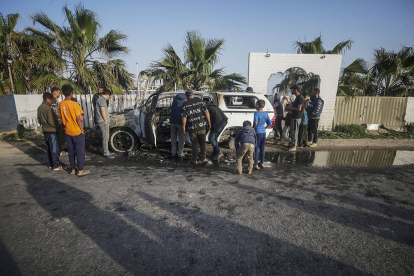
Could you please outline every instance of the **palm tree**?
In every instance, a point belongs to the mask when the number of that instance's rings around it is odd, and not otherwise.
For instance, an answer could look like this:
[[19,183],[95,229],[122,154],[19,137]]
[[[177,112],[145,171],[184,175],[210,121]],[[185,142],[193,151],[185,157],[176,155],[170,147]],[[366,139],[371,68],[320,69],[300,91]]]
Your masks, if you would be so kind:
[[158,79],[164,79],[164,84],[159,91],[165,91],[172,90],[175,86],[182,91],[190,88],[199,91],[206,88],[211,89],[224,89],[229,83],[236,84],[247,84],[246,79],[238,74],[224,75],[224,68],[214,69],[214,67],[219,60],[219,56],[225,39],[204,39],[198,31],[187,31],[185,36],[184,51],[184,59],[180,58],[170,43],[162,50],[164,57],[160,60],[153,63],[150,67],[155,70],[153,75]]
[[316,40],[309,42],[294,41],[294,47],[296,50],[298,54],[343,54],[346,50],[350,50],[354,41],[353,43],[353,39],[345,40],[336,45],[333,50],[326,50],[323,46],[322,36],[321,35],[318,37],[314,39]]
[[276,75],[282,76],[283,80],[278,84],[273,87],[273,91],[277,89],[279,91],[287,91],[292,85],[297,84],[301,86],[301,94],[306,93],[309,95],[315,87],[317,87],[319,80],[319,76],[312,73],[307,73],[302,69],[297,67],[293,67],[288,69],[285,73],[279,73]]
[[402,49],[397,53],[393,51],[387,52],[383,47],[374,51],[374,60],[373,65],[370,70],[377,94],[385,96],[408,96],[413,95],[414,81],[414,52],[412,47],[402,47]]
[[25,79],[19,77],[21,72],[18,61],[20,55],[18,47],[19,43],[19,33],[14,31],[17,24],[19,18],[19,14],[8,14],[5,18],[0,12],[0,75],[1,79],[0,84],[0,95],[5,94],[10,94],[12,91],[11,82],[8,67],[8,60],[12,61],[11,70],[12,68],[12,76],[14,83],[15,92],[20,92],[22,86],[21,84]]
[[[304,93],[310,94],[314,88],[318,86],[319,81],[319,77],[311,72],[307,74],[302,68],[290,68],[284,73],[280,73],[278,74],[284,77],[281,83],[274,86],[273,90],[277,89],[280,90],[285,91],[295,83],[301,85],[301,92]],[[338,44],[331,50],[326,50],[323,46],[322,35],[309,42],[294,41],[294,48],[298,54],[339,54],[343,53],[347,50],[351,49],[353,43],[354,43],[352,39],[342,41]]]
[[341,74],[339,79],[337,96],[342,96],[351,97],[360,96],[369,96],[375,94],[374,86],[372,84],[372,74],[370,74],[367,63],[362,59],[357,59],[352,63],[346,67],[341,70]]
[[50,40],[53,47],[57,50],[55,55],[48,57],[56,62],[61,60],[68,78],[64,78],[63,72],[48,72],[42,75],[41,80],[47,79],[61,84],[68,83],[72,84],[76,92],[88,93],[92,90],[97,90],[98,86],[105,86],[116,92],[120,92],[124,89],[128,89],[132,84],[132,74],[128,73],[126,69],[123,61],[115,58],[129,53],[127,48],[120,43],[125,40],[127,36],[118,31],[112,30],[104,36],[99,39],[99,31],[101,27],[97,15],[93,12],[84,8],[81,4],[75,6],[74,12],[70,11],[66,5],[63,9],[68,26],[61,27],[56,24],[45,14],[41,12],[30,16],[34,25],[39,24],[45,28],[45,32],[30,27],[25,30],[30,33],[39,40],[44,41]]
[[247,81],[245,77],[239,74],[233,73],[231,74],[222,76],[215,80],[215,82],[211,84],[212,90],[226,90],[230,87],[233,87],[239,89],[237,90],[241,90],[241,86],[247,84]]

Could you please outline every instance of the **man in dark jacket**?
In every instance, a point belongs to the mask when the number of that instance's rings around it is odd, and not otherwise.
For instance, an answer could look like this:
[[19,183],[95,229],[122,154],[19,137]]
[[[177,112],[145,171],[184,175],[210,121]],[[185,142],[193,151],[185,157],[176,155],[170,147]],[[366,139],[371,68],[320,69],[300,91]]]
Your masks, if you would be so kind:
[[310,147],[315,147],[317,146],[318,134],[318,125],[323,108],[324,104],[324,102],[320,96],[320,90],[319,88],[315,88],[312,92],[310,102],[308,106],[307,112],[308,116],[308,144],[310,144]]
[[299,128],[303,114],[303,109],[304,99],[302,95],[300,93],[300,86],[296,84],[290,88],[293,94],[296,96],[295,100],[292,105],[292,106],[288,109],[292,111],[290,133],[291,143],[292,144],[288,151],[296,151],[296,148],[298,140],[298,136]]
[[49,162],[49,167],[56,171],[63,169],[59,161],[60,150],[59,143],[59,135],[60,125],[58,119],[56,115],[52,109],[52,105],[54,101],[54,96],[50,93],[47,92],[43,94],[43,100],[42,104],[38,107],[37,112],[37,118],[39,123],[42,127],[42,129],[44,136],[47,149],[47,153]]
[[253,158],[257,139],[256,136],[255,129],[251,127],[251,123],[252,122],[248,121],[243,122],[243,127],[237,134],[235,139],[236,155],[236,165],[238,174],[242,174],[242,160],[245,154],[248,160],[248,174],[251,174],[253,167]]
[[220,149],[218,145],[218,138],[221,133],[227,124],[228,117],[227,119],[227,117],[220,108],[213,103],[209,103],[207,106],[208,111],[210,115],[211,126],[210,133],[208,138],[210,143],[213,147],[213,155],[212,159],[214,160],[218,160],[219,158],[223,156],[223,154]]
[[281,96],[281,94],[280,93],[276,93],[274,96],[274,101],[273,105],[275,117],[275,124],[274,128],[275,136],[275,143],[277,143],[276,137],[279,137],[279,141],[281,141],[282,135],[282,124],[281,124],[283,116],[283,106],[280,100]]
[[[179,93],[174,97],[173,102],[171,108],[170,122],[171,136],[171,149],[172,157],[180,159],[182,158],[185,139],[185,136],[183,132],[182,121],[182,107],[185,101],[186,101],[186,97],[184,93]],[[178,139],[178,152],[177,149],[177,137]]]

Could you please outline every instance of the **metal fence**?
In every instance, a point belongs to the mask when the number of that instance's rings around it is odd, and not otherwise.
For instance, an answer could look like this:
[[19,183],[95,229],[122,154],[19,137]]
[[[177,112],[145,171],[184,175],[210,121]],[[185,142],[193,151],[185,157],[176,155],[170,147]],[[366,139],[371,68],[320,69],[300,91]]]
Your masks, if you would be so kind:
[[357,97],[349,99],[342,97],[337,96],[336,100],[334,122],[334,126],[338,124],[381,124],[388,128],[392,128],[396,129],[401,127],[401,120],[405,117],[407,105],[407,97]]
[[[143,98],[135,95],[114,95],[110,97],[108,109],[110,114],[116,113],[120,113],[134,108]],[[94,114],[94,110],[92,102],[93,95],[74,95],[81,107],[84,112],[84,117],[83,126],[91,128],[94,124],[93,119]],[[19,123],[23,125],[25,128],[32,129],[36,129],[41,128],[37,121],[37,112],[32,110],[31,114],[19,118]],[[59,99],[59,103],[63,99],[62,95]],[[40,102],[38,105],[42,104]]]

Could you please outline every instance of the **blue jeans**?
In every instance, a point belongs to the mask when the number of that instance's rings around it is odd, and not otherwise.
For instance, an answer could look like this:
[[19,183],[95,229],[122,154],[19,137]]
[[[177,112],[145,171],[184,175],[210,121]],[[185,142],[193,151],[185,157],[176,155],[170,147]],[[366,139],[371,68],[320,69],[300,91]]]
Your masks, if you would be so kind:
[[258,165],[259,155],[259,151],[260,149],[261,157],[261,161],[260,163],[264,164],[265,152],[265,147],[266,137],[266,133],[258,133],[257,135],[256,133],[257,141],[255,149],[255,156],[254,165]]
[[47,153],[49,162],[49,166],[53,168],[56,168],[60,166],[59,158],[60,154],[59,138],[59,134],[57,133],[44,133],[45,143],[46,141]]
[[68,146],[69,161],[70,161],[71,170],[75,170],[75,152],[76,150],[77,166],[78,171],[82,171],[84,167],[85,155],[85,134],[80,133],[82,134],[80,134],[76,136],[71,136],[67,134],[66,133],[66,138]]
[[223,121],[219,126],[214,129],[211,129],[210,132],[208,139],[210,143],[213,147],[213,155],[220,153],[220,149],[218,145],[218,138],[221,133],[227,124],[227,121]]

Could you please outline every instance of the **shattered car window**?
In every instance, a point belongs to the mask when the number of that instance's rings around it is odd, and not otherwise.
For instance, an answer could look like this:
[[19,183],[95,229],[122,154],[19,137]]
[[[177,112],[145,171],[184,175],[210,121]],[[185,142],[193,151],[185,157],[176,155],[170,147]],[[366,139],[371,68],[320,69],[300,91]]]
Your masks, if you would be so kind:
[[234,108],[235,109],[255,109],[255,106],[258,99],[256,97],[252,96],[224,96],[224,101],[227,107],[230,109]]
[[144,108],[144,113],[149,113],[153,111],[152,109],[153,109],[154,104],[153,102],[155,98],[156,100],[156,97],[155,96],[151,96],[146,102]]
[[173,98],[174,97],[163,97],[165,98],[160,98],[157,102],[157,108],[164,107],[170,107],[172,106]]

